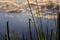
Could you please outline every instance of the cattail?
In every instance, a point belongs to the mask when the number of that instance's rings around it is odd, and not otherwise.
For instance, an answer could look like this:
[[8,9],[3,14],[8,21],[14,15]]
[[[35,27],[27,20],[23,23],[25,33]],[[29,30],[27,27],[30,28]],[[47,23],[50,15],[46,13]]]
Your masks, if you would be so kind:
[[30,8],[31,16],[32,14],[32,19],[34,23],[35,28],[37,31],[36,27],[36,24],[34,19],[31,7],[29,3],[29,0],[27,0],[29,8]]
[[31,7],[29,3],[29,0],[27,0],[29,8],[30,8],[30,11],[32,16],[33,22],[34,20],[34,19]]
[[31,22],[30,24],[31,19],[29,19],[29,30],[30,36],[30,40],[32,40],[32,36],[31,29]]
[[7,36],[8,40],[10,40],[9,32],[9,28],[8,23],[7,21]]

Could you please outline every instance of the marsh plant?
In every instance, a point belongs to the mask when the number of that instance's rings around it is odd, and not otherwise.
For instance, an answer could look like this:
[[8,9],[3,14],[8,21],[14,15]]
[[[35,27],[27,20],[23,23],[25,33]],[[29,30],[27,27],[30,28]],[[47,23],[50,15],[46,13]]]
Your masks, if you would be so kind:
[[[35,24],[34,25],[35,31],[36,35],[35,33],[36,37],[36,40],[58,40],[58,26],[57,29],[56,34],[53,30],[52,28],[49,32],[48,27],[48,22],[49,24],[48,20],[45,27],[46,27],[46,36],[43,30],[43,26],[42,19],[41,18],[37,19],[41,21],[37,21],[41,23],[39,27],[39,25],[37,26],[36,22],[33,15],[31,7],[29,3],[29,0],[27,0],[29,8],[30,8],[30,10],[32,17],[31,15],[32,19],[30,18],[28,19],[28,23],[29,27],[28,25],[29,29],[28,27],[29,31],[29,40],[33,40],[33,37],[31,27],[31,23]],[[7,30],[7,35],[5,35],[5,40],[12,40],[10,39],[9,26],[9,21],[6,22],[7,26],[6,28]],[[13,36],[14,40],[18,40],[15,29],[13,27]],[[37,0],[36,0],[37,10],[36,9],[37,13],[37,17],[39,15],[40,17],[40,14],[38,4]],[[26,35],[25,37],[24,32],[21,32],[20,39],[21,40],[25,40],[25,39]],[[32,21],[33,21],[33,22],[32,23]]]

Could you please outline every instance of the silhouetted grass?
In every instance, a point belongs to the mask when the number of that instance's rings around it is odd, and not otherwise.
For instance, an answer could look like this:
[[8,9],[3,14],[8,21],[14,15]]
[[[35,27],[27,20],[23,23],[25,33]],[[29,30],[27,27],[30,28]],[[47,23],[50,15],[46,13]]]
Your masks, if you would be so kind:
[[53,29],[51,29],[51,31],[50,40],[54,39],[53,38]]
[[[59,40],[59,23],[60,21],[58,20],[57,23],[57,27],[56,36],[56,40]],[[58,0],[57,3],[57,8],[58,6],[57,14],[58,18],[57,19],[59,19],[60,19],[60,14],[58,4]]]
[[[41,18],[39,20],[40,20],[40,22],[41,23],[40,26],[38,27],[38,30],[39,32],[38,32],[40,36],[39,36],[39,40],[45,40],[45,36],[43,31],[43,28],[42,28],[43,26]],[[36,5],[37,5],[37,17],[39,15],[40,16],[39,6],[38,6],[38,0],[36,0]],[[41,28],[39,29],[39,28]],[[40,30],[40,31],[39,30]]]
[[48,32],[49,34],[48,29],[48,22],[47,20],[46,27],[47,34],[46,37],[47,35],[47,40],[49,40],[49,36]]
[[[51,32],[50,32],[51,34],[48,35],[49,32],[48,32],[48,20],[46,25],[46,30],[47,30],[47,40],[53,40],[54,38],[56,38],[56,40],[59,39],[57,38],[58,36],[57,36],[58,35],[58,30],[56,31],[56,34],[53,35],[53,29],[51,29]],[[36,40],[46,40],[46,38],[44,34],[43,29],[40,26],[38,26],[38,31],[37,32],[38,32],[38,34],[36,34],[36,37],[37,39]],[[31,32],[31,23],[30,22],[31,22],[31,19],[29,18],[29,35],[30,35],[30,39],[29,40],[33,40],[33,37],[32,37],[32,32]],[[5,35],[5,40],[9,40],[10,36],[9,36],[9,25],[8,24],[9,24],[9,22],[7,22],[7,35]],[[15,29],[13,29],[13,37],[14,37],[14,40],[18,40],[16,34],[15,34]],[[24,33],[22,32],[22,40],[26,40],[24,39],[25,36],[24,36]],[[54,36],[54,35],[56,35]],[[50,37],[50,39],[49,38]],[[37,28],[36,29],[37,29]],[[58,28],[57,28],[58,29]],[[39,36],[38,35],[39,35]],[[50,35],[50,36],[49,35]],[[38,36],[38,37],[37,36]]]
[[[56,36],[56,40],[59,40],[59,24],[60,20],[57,21],[57,25]],[[56,19],[60,19],[60,13],[59,11],[57,16],[59,17]]]
[[36,9],[37,14],[37,18],[39,14],[40,17],[40,13],[38,4],[38,0],[36,0],[37,10]]
[[23,31],[22,34],[22,40],[25,40]]
[[29,21],[29,30],[30,36],[29,34],[30,38],[28,39],[33,40],[32,37],[31,26],[31,22],[30,24],[31,20],[30,18]]
[[[56,36],[53,38],[53,29],[52,28],[50,34],[49,34],[49,31],[48,31],[48,20],[46,25],[46,32],[47,32],[47,35],[46,34],[47,38],[45,36],[43,31],[43,28],[42,27],[43,27],[43,23],[42,22],[41,17],[39,22],[41,23],[40,26],[39,25],[37,27],[36,22],[35,23],[34,17],[32,12],[31,6],[29,5],[29,0],[26,1],[28,2],[28,5],[30,9],[30,11],[32,16],[32,19],[34,21],[34,26],[36,31],[36,40],[53,40],[53,39],[55,40],[54,38],[56,38],[56,40],[58,40],[58,33],[59,31],[58,31],[58,26],[57,26],[57,31],[56,31],[56,34],[54,34]],[[31,23],[30,23],[31,22],[31,19],[29,18],[29,22],[28,22],[29,23],[29,40],[33,40],[33,37],[32,37],[32,32],[31,32]],[[10,23],[7,21],[6,25],[7,24],[7,35],[5,35],[5,40],[10,40],[10,36],[9,36],[9,25],[8,24]],[[13,37],[14,37],[14,40],[18,40],[15,32],[15,29],[13,29]],[[39,8],[38,8],[38,3],[37,0],[36,0],[36,4],[37,4],[37,12],[38,14],[37,14],[37,17],[38,15],[40,16]],[[26,36],[24,36],[24,33],[22,32],[22,34],[21,33],[22,37],[20,38],[21,40],[25,40],[25,38]],[[50,36],[49,36],[50,35]]]
[[7,35],[5,35],[5,40],[9,40],[7,38]]
[[14,26],[13,29],[13,34],[14,40],[17,40],[16,32],[15,31]]
[[32,17],[34,24],[36,32],[36,39],[39,40],[38,35],[38,33],[36,23],[34,19],[31,7],[29,3],[29,0],[27,0],[29,8],[30,8],[30,10]]
[[9,22],[7,21],[6,25],[7,23],[7,36],[8,40],[10,40],[9,31]]

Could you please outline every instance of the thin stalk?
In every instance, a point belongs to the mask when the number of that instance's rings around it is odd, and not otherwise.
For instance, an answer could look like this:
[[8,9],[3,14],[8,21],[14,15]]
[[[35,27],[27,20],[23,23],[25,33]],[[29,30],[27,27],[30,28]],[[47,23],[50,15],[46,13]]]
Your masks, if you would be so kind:
[[13,32],[14,40],[17,40],[17,35],[16,37],[15,29],[13,27]]
[[[41,28],[41,33],[40,37],[41,35],[40,40],[42,40],[43,37],[43,40],[45,40],[44,33],[43,34],[42,23],[41,19],[40,17]],[[36,0],[37,8],[38,15],[37,16],[39,15],[40,16],[40,13],[38,5],[38,0]]]
[[37,13],[38,11],[37,16],[39,15],[40,16],[39,8],[38,3],[38,1],[36,0],[37,10],[36,9]]
[[7,21],[7,36],[8,40],[10,40],[9,32],[9,28],[8,23]]
[[[41,31],[41,35],[43,35],[43,27],[42,29],[43,25],[42,23],[41,16],[39,20],[40,20],[40,24],[41,28],[40,26]],[[38,7],[38,12],[40,17],[39,9]],[[37,6],[38,6],[38,5],[37,4]]]
[[30,8],[30,13],[31,11],[32,18],[34,22],[34,24],[36,31],[36,36],[37,40],[39,40],[38,35],[38,33],[35,21],[33,15],[31,7],[29,3],[29,0],[27,0],[29,8]]
[[41,28],[40,26],[41,30],[41,38],[43,35],[43,27],[42,29],[43,25],[40,17]]
[[7,40],[7,35],[5,35],[5,40]]
[[47,29],[47,40],[49,40],[48,29],[48,20],[46,25]]
[[32,38],[31,27],[31,22],[30,24],[31,19],[29,19],[29,30],[30,36],[30,40],[34,40]]
[[57,20],[58,19],[57,23],[57,27],[56,36],[56,40],[60,39],[59,38],[59,27],[60,19],[59,21],[60,17],[60,11],[57,16],[58,16]]
[[49,38],[48,33],[48,25],[47,27],[47,40],[49,40],[49,39],[48,36]]
[[[40,30],[41,36],[42,37],[44,36],[43,35],[43,27],[42,29],[43,26],[41,18],[40,19],[40,23],[41,27],[40,28],[41,32]],[[43,39],[41,38],[41,40]]]
[[24,37],[24,33],[22,31],[22,39],[25,40]]
[[53,29],[51,29],[51,31],[50,40],[52,40],[53,33]]
[[[58,24],[59,20],[58,20],[57,25],[56,37],[56,40],[60,39],[59,38],[58,36],[59,34],[59,22]],[[57,11],[58,19],[59,19],[60,18],[60,14],[58,12],[59,8]],[[58,5],[58,0],[57,1],[57,7]]]
[[40,27],[39,25],[38,30],[39,36],[39,40],[45,40],[45,36],[43,31]]
[[42,33],[42,39],[40,40],[45,40],[45,36],[43,31]]
[[43,31],[40,27],[38,28],[39,34],[39,40],[45,40],[45,36]]
[[53,32],[53,40],[57,40],[55,39],[56,37],[56,32]]
[[[40,31],[41,33],[40,37],[41,35],[40,39],[42,40],[43,35],[44,33],[43,34],[42,24],[41,17],[40,19],[41,27]],[[37,17],[39,15],[40,16],[39,6],[38,5],[38,1],[36,0],[37,10],[37,14],[38,12]],[[39,29],[38,28],[38,30],[39,30]]]
[[29,3],[29,0],[27,0],[29,8],[30,8],[30,11],[32,16],[33,22],[34,20],[34,19],[31,7]]
[[[54,24],[56,27],[56,20],[54,15],[54,19],[53,19],[55,24]],[[54,11],[55,9],[53,7],[53,12],[52,17],[55,12]],[[57,15],[57,14],[56,13],[56,15]]]
[[45,40],[45,36],[43,31],[44,30],[39,27],[38,29],[39,33],[39,40]]
[[[40,16],[39,6],[38,6],[38,0],[36,0],[37,10],[36,11],[37,11],[37,17],[38,17],[38,14]],[[43,34],[43,32],[42,31],[44,31],[41,29],[39,33],[39,27],[38,27],[38,32],[40,36],[39,37],[39,40],[41,40],[42,35],[41,34]],[[41,18],[40,18],[40,21],[41,21]],[[42,33],[40,33],[41,31]],[[41,23],[41,22],[40,22]],[[41,24],[42,25],[42,24]],[[41,26],[42,27],[42,26]]]
[[38,30],[39,36],[39,40],[41,40],[41,32],[40,34],[41,31],[39,26],[38,25]]

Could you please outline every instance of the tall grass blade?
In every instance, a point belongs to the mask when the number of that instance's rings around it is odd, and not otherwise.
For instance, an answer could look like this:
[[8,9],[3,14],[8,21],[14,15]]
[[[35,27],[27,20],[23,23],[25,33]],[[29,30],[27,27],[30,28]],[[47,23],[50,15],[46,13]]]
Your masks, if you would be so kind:
[[7,35],[5,35],[5,40],[7,40]]
[[16,35],[14,27],[13,30],[13,34],[14,40],[17,40],[17,36]]
[[29,8],[30,8],[30,10],[32,17],[34,24],[36,32],[36,36],[37,40],[39,40],[38,35],[38,33],[35,21],[33,15],[31,7],[29,3],[29,0],[27,0]]
[[24,33],[22,31],[22,39],[25,40],[24,37]]
[[37,13],[37,17],[39,15],[40,16],[39,8],[38,4],[38,0],[36,0],[37,10],[36,9]]
[[9,31],[9,22],[7,20],[7,36],[8,40],[10,40]]
[[[56,36],[56,40],[59,40],[59,26],[60,20],[58,20],[57,23],[57,27]],[[56,19],[60,19],[60,11],[57,16],[59,17]]]
[[[59,35],[58,37],[59,33],[59,20],[57,22],[57,27],[56,36],[56,40],[59,40]],[[57,6],[58,8],[57,13],[58,19],[60,18],[60,14],[58,4],[58,0],[57,1]]]
[[[40,18],[41,28],[40,26],[40,31],[38,35],[40,35],[39,38],[40,36],[39,40],[41,39],[42,40],[43,35],[44,33],[43,34],[42,23],[41,18]],[[38,0],[36,0],[37,10],[36,9],[37,13],[37,17],[39,15],[40,16],[40,13],[38,4]],[[38,26],[38,28],[39,28],[39,27]],[[38,30],[39,32],[39,29]]]
[[51,29],[51,31],[50,40],[52,40],[53,36],[53,29]]
[[47,40],[49,40],[48,28],[48,19],[47,22],[46,26],[47,30]]

